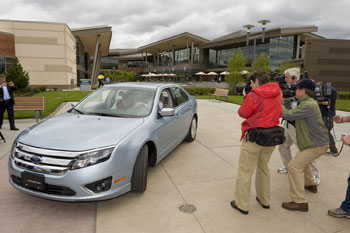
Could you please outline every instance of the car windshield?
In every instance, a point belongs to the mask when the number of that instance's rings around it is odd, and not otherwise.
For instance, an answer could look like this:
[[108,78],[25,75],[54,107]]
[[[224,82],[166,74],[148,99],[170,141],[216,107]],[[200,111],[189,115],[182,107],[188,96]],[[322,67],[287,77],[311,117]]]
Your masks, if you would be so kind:
[[151,110],[153,106],[155,91],[150,89],[133,88],[119,87],[110,87],[106,88],[103,88],[93,93],[77,105],[75,107],[73,113],[85,114],[106,116],[119,117],[144,117],[150,114]]

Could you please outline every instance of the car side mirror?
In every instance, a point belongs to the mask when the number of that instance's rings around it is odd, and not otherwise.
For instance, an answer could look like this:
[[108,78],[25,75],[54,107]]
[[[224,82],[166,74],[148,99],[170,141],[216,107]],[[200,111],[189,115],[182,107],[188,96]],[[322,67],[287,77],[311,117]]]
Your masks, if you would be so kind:
[[161,115],[159,116],[166,117],[173,116],[175,115],[175,111],[174,108],[165,108],[161,109],[159,113]]

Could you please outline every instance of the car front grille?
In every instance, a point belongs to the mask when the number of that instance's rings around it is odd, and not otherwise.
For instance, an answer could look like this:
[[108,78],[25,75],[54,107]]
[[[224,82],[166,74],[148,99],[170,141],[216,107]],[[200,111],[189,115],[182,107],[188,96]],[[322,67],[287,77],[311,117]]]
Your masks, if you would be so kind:
[[40,192],[48,194],[66,196],[73,196],[77,193],[71,189],[67,187],[61,186],[52,185],[44,183],[44,189],[42,190],[38,190],[26,187],[23,184],[22,178],[12,175],[11,177],[13,182],[18,185],[27,189],[29,189],[33,190],[37,192]]
[[33,171],[41,173],[61,175],[65,174],[71,167],[79,155],[79,153],[77,152],[51,150],[33,147],[19,143],[17,143],[14,152],[12,156],[16,165],[23,168],[27,170]]

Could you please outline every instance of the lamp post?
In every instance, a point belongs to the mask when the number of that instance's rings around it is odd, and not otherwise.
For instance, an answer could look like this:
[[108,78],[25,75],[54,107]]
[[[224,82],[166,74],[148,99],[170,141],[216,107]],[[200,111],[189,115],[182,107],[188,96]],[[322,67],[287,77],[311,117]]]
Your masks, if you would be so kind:
[[[267,23],[272,22],[269,20],[261,20],[257,22],[262,24],[262,33],[257,35],[253,36],[254,41],[253,48],[253,61],[252,68],[254,72],[255,70],[255,66],[256,48],[256,39],[261,37],[262,39],[262,43],[264,43],[264,39],[265,29]],[[242,26],[247,29],[247,35],[246,46],[249,46],[249,41],[250,37],[249,36],[251,27],[252,28],[254,28],[254,25],[249,25],[250,24]]]

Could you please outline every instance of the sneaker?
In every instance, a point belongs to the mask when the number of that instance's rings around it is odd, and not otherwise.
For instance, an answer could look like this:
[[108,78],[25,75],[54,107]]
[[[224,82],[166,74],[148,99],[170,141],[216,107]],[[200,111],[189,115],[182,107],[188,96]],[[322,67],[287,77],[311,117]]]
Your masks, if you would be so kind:
[[348,212],[343,211],[341,208],[334,208],[336,209],[332,209],[328,210],[328,214],[331,216],[339,218],[343,218],[342,217],[350,219],[350,213]]
[[328,150],[327,155],[333,155],[331,156],[337,157],[338,156],[338,152],[334,151],[329,151]]
[[283,167],[278,169],[278,173],[284,174],[289,172],[288,171],[286,167]]
[[320,184],[320,173],[318,173],[314,175],[315,184],[318,185]]

